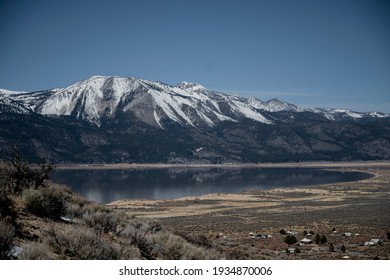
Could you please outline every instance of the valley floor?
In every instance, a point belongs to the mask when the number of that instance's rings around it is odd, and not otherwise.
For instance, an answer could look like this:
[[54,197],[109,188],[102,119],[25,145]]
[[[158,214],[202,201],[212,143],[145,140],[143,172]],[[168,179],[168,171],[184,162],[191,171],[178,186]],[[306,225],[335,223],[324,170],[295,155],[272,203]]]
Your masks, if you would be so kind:
[[[167,228],[192,242],[217,248],[233,259],[339,259],[343,258],[356,259],[390,259],[390,202],[390,162],[355,162],[353,163],[335,163],[275,164],[282,167],[294,166],[329,168],[345,171],[369,172],[375,175],[371,178],[355,182],[348,182],[307,187],[281,188],[270,190],[257,190],[236,194],[215,194],[171,200],[129,200],[112,202],[108,206],[115,209],[125,209],[127,213],[137,216],[155,218]],[[295,236],[298,242],[289,246],[284,241],[286,235],[280,233],[281,229]],[[315,244],[316,234],[326,237],[326,242]],[[299,241],[305,238],[314,242],[308,244]],[[291,252],[287,253],[289,247]]]

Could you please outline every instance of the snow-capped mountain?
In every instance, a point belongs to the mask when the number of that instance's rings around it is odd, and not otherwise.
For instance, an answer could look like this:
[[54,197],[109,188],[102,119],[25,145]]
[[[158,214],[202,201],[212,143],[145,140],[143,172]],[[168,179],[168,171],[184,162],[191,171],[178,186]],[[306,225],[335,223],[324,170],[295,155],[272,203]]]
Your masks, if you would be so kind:
[[256,98],[249,98],[226,94],[211,90],[197,83],[182,82],[174,86],[163,83],[134,78],[94,76],[64,88],[58,88],[33,92],[17,92],[0,89],[0,157],[6,153],[7,148],[15,143],[22,143],[32,160],[47,159],[63,162],[241,162],[311,160],[390,159],[390,115],[376,112],[364,113],[343,109],[303,108],[278,99],[263,101]]
[[[171,86],[164,83],[132,78],[93,76],[85,80],[78,82],[67,87],[41,91],[31,93],[0,90],[0,98],[10,98],[37,113],[45,115],[71,116],[88,121],[97,125],[101,124],[102,119],[113,118],[118,114],[131,113],[140,121],[163,129],[165,123],[174,122],[184,126],[199,127],[212,127],[221,122],[237,122],[244,118],[270,125],[274,123],[273,118],[267,117],[267,113],[284,111],[293,112],[312,112],[321,114],[330,120],[340,119],[340,117],[361,118],[368,115],[348,110],[324,109],[305,109],[285,102],[278,99],[274,99],[264,102],[256,98],[246,98],[233,95],[228,95],[207,89],[201,85],[195,83],[183,82],[175,86]],[[375,113],[368,116],[385,118],[385,114]]]
[[164,121],[172,121],[183,125],[196,126],[213,126],[220,121],[236,121],[241,118],[248,118],[265,123],[272,123],[252,106],[248,105],[244,100],[211,91],[197,84],[183,82],[175,87],[163,83],[131,78],[95,76],[62,89],[50,90],[32,93],[20,93],[4,94],[36,112],[45,115],[59,115],[68,116],[72,115],[99,125],[102,118],[112,118],[118,113],[132,112],[140,121],[163,128]]

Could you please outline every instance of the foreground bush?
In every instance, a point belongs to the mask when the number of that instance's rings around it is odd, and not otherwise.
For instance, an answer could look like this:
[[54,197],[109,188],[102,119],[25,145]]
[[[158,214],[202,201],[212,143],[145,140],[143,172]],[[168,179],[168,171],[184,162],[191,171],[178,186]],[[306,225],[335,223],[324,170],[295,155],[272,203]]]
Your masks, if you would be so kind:
[[54,219],[57,219],[66,214],[66,200],[70,196],[69,191],[65,189],[57,186],[50,186],[46,187],[37,189],[28,189],[23,192],[23,199],[24,205],[27,211],[41,217],[46,217]]
[[15,235],[15,228],[8,219],[0,219],[0,259],[6,259],[8,258],[8,254],[13,244],[13,240]]
[[29,243],[24,245],[22,248],[21,252],[18,256],[19,261],[20,260],[47,260],[52,259],[52,256],[51,256],[49,247],[46,245],[41,243],[33,242],[34,243]]
[[5,219],[7,218],[13,221],[15,221],[16,216],[16,212],[14,208],[14,203],[12,199],[6,192],[4,189],[1,188],[4,186],[0,186],[0,220],[1,218]]
[[111,260],[119,258],[119,253],[117,249],[112,247],[109,242],[99,235],[95,233],[95,231],[85,226],[63,225],[57,225],[50,228],[46,231],[47,237],[47,243],[55,253],[66,259],[91,260]]
[[84,212],[82,216],[82,220],[90,227],[101,233],[116,232],[117,227],[119,224],[121,219],[120,218],[119,213],[111,211],[110,209],[101,206],[101,205],[94,204],[84,208]]
[[161,225],[156,220],[136,219],[132,223],[123,230],[120,235],[128,238],[132,245],[136,246],[138,248],[143,259],[154,260],[158,259],[179,260],[212,259],[219,259],[223,257],[214,250],[196,246],[190,243],[183,238],[162,229]]
[[153,245],[153,249],[152,252],[156,259],[182,260],[189,260],[212,259],[218,259],[219,257],[217,253],[212,250],[208,250],[200,247],[197,247],[189,243],[182,238],[178,236],[172,234],[168,232],[162,233],[151,236],[151,241]]

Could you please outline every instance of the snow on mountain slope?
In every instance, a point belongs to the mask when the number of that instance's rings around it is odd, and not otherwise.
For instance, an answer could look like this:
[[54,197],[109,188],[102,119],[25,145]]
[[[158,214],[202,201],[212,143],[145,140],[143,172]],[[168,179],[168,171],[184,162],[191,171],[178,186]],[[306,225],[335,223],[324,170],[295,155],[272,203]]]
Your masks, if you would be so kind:
[[245,117],[262,123],[271,124],[272,122],[266,118],[260,113],[256,110],[254,109],[257,109],[246,102],[246,100],[239,97],[233,96],[229,96],[229,99],[233,105],[234,106],[231,106],[232,110],[233,110],[238,113]]
[[328,119],[333,121],[347,118],[356,119],[360,119],[366,116],[367,117],[376,117],[382,114],[365,113],[354,112],[354,111],[347,109],[341,109],[321,108],[315,108],[311,109],[307,109],[315,113],[317,113],[321,114]]
[[193,87],[175,87],[164,85],[154,90],[148,90],[154,100],[156,105],[160,108],[173,120],[182,124],[188,124],[192,126],[196,126],[195,123],[202,123],[211,126],[220,121],[236,121],[229,116],[224,115],[220,110],[218,103],[211,97],[207,95],[207,93],[200,91],[206,88],[196,84],[196,89]]
[[342,109],[328,109],[327,111],[332,115],[338,114],[350,116],[350,117],[358,119],[361,118],[363,118],[364,114],[359,113],[351,111],[352,110]]
[[6,94],[8,95],[4,95],[0,93],[0,113],[11,113],[24,114],[28,114],[32,112],[27,108],[18,102],[8,96],[9,93]]
[[377,118],[385,118],[390,116],[390,114],[387,114],[379,112],[371,112],[367,113],[372,117]]
[[184,81],[180,83],[176,86],[184,90],[187,90],[191,92],[203,90],[206,90],[206,88],[201,85],[196,83],[192,83]]
[[4,89],[0,89],[0,95],[2,94],[9,95],[20,94],[25,93],[27,92],[21,91],[15,91]]
[[103,118],[114,118],[119,114],[130,114],[140,121],[162,129],[170,122],[177,123],[184,126],[197,127],[212,127],[223,121],[238,122],[244,118],[250,119],[257,122],[270,125],[275,123],[266,117],[269,113],[284,111],[293,113],[300,112],[309,112],[319,114],[330,120],[335,120],[347,118],[358,119],[365,117],[388,117],[389,114],[375,113],[360,113],[345,109],[305,109],[278,99],[272,99],[264,102],[256,98],[246,98],[233,95],[229,95],[210,90],[197,83],[182,82],[175,86],[163,83],[129,77],[128,78],[100,76],[93,76],[64,88],[60,88],[29,93],[25,92],[17,92],[0,89],[0,102],[11,104],[11,100],[38,113],[46,115],[56,115],[73,116],[100,125]]
[[125,95],[138,87],[139,83],[136,79],[128,78],[121,78],[117,77],[111,78],[100,76],[93,76],[87,79],[60,90],[51,95],[37,107],[38,112],[49,115],[74,115],[79,118],[85,119],[94,123],[99,123],[102,116],[113,116],[119,103]]
[[[62,89],[44,91],[27,94],[28,93],[13,94],[14,98],[38,113],[49,115],[72,115],[99,125],[103,117],[113,118],[117,112],[131,112],[142,121],[163,128],[163,123],[167,120],[194,127],[203,126],[212,126],[222,121],[235,121],[239,118],[248,118],[267,124],[272,123],[264,117],[253,107],[233,97],[210,91],[198,84],[184,82],[177,86],[172,86],[162,83],[133,78],[94,76]],[[219,107],[223,103],[229,106],[230,114],[223,113]]]

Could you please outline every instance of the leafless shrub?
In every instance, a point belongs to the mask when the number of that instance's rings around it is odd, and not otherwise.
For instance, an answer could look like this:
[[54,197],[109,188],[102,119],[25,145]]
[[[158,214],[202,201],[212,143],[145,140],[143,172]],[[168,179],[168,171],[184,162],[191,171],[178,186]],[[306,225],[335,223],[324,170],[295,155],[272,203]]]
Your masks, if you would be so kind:
[[137,219],[137,220],[130,224],[125,227],[118,233],[121,238],[126,240],[130,246],[135,246],[139,250],[140,258],[145,259],[152,260],[156,258],[152,253],[153,248],[153,244],[152,244],[148,235],[150,234],[140,228],[143,228],[143,224],[141,219]]
[[153,253],[157,258],[175,260],[184,260],[207,259],[217,259],[222,257],[219,254],[212,250],[208,250],[204,248],[197,247],[189,243],[180,237],[167,232],[154,235],[150,235],[151,242],[153,245]]
[[[216,251],[210,248],[199,247],[199,244],[195,245],[188,242],[188,241],[181,237],[164,230],[158,222],[154,220],[136,218],[125,228],[118,234],[122,237],[126,237],[132,245],[136,246],[139,250],[142,258],[151,260],[156,259],[182,260],[185,259],[221,259],[222,255]],[[208,243],[202,239],[203,241],[198,242],[205,244]],[[205,247],[209,247],[206,244]]]
[[83,220],[83,216],[87,213],[95,213],[99,211],[104,207],[94,202],[86,200],[86,199],[78,194],[73,193],[67,204],[67,213],[66,213],[68,217],[74,219]]
[[115,233],[119,224],[123,222],[120,213],[119,213],[99,204],[91,202],[87,202],[83,203],[80,199],[76,198],[76,202],[72,198],[67,205],[67,214],[69,217],[79,219],[83,223],[99,232],[104,233],[112,232]]
[[53,259],[50,253],[50,251],[49,247],[45,244],[34,242],[33,243],[29,243],[23,246],[21,252],[18,257],[19,260],[46,260]]
[[116,248],[110,245],[110,243],[99,234],[98,234],[92,229],[85,226],[65,225],[61,226],[57,225],[50,228],[46,231],[48,245],[58,254],[65,258],[71,259],[88,260],[102,260],[119,259],[119,253]]
[[133,260],[139,260],[142,258],[141,255],[140,251],[136,246],[128,244],[124,244],[124,246],[121,246],[120,250],[121,252],[120,258],[122,259]]
[[152,219],[148,219],[136,218],[131,222],[131,226],[143,232],[148,233],[156,233],[162,230],[163,228],[161,224],[157,221]]
[[72,203],[68,203],[67,206],[67,213],[66,213],[69,217],[74,218],[80,218],[81,208],[79,204]]
[[85,212],[82,218],[85,223],[90,227],[100,232],[108,233],[109,232],[115,232],[116,228],[119,223],[120,219],[117,213],[112,212],[107,210],[107,211],[92,212],[90,211]]
[[155,251],[155,247],[149,235],[144,233],[139,232],[138,230],[133,237],[133,242],[135,246],[139,249],[140,253],[143,258],[148,260],[152,260],[156,259]]

